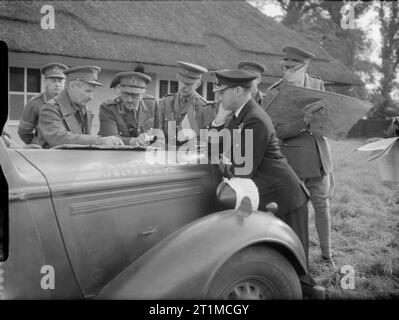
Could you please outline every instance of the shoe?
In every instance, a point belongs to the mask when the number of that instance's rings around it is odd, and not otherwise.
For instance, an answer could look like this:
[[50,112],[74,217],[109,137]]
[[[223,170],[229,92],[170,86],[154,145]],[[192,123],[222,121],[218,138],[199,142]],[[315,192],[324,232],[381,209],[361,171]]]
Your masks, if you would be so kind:
[[324,287],[315,285],[305,281],[300,280],[304,300],[325,300],[325,289]]
[[336,269],[337,269],[337,267],[333,259],[333,254],[332,257],[329,257],[321,256],[321,262],[323,263],[329,267]]

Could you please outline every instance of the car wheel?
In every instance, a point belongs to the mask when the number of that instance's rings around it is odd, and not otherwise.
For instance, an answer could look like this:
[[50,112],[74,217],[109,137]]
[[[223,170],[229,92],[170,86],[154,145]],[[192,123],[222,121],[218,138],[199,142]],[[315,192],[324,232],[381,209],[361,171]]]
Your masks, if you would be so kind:
[[297,274],[290,262],[281,254],[272,248],[256,246],[244,249],[234,255],[218,270],[213,279],[207,292],[206,298],[211,299],[234,300],[255,300],[278,299],[302,299],[301,285]]

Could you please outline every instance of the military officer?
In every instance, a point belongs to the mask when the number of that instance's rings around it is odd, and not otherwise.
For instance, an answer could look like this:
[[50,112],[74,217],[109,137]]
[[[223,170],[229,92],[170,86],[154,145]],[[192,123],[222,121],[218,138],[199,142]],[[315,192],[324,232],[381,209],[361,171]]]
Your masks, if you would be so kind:
[[[265,210],[266,205],[275,201],[279,207],[275,215],[286,222],[297,234],[302,243],[308,262],[308,192],[296,174],[288,164],[286,159],[281,152],[275,130],[270,118],[252,98],[254,84],[253,80],[258,76],[252,72],[241,70],[224,70],[215,72],[217,82],[214,90],[217,94],[222,104],[215,119],[210,127],[219,130],[226,128],[234,135],[234,130],[241,133],[241,144],[231,144],[232,166],[225,171],[227,175],[249,178],[253,180],[259,191],[259,210]],[[252,170],[244,175],[238,172],[242,169],[242,161],[241,157],[242,151],[246,149],[245,143],[251,143],[253,152],[252,157]],[[309,274],[302,278],[303,287],[308,286],[312,288],[315,283]],[[245,137],[247,130],[252,130],[253,140],[248,141]],[[228,123],[226,120],[230,113],[234,114]],[[234,155],[239,155],[239,159],[235,160]],[[244,155],[245,159],[249,155]]]
[[99,113],[100,127],[99,135],[103,136],[118,135],[126,145],[139,146],[146,146],[151,140],[150,138],[152,129],[162,129],[158,104],[154,97],[145,93],[147,85],[151,81],[151,77],[139,72],[130,71],[126,72],[121,72],[115,75],[111,85],[115,85],[121,95],[114,99],[110,99],[101,104]]
[[260,105],[262,105],[263,96],[264,94],[260,91],[258,87],[259,83],[261,83],[262,79],[262,75],[265,71],[265,67],[261,63],[254,61],[242,61],[238,63],[237,68],[243,70],[252,71],[250,72],[254,72],[259,76],[254,80],[255,84],[255,90],[253,93],[253,99]]
[[[289,163],[297,174],[304,182],[310,193],[311,201],[315,211],[315,221],[320,243],[322,256],[321,257],[322,261],[331,266],[336,267],[332,258],[330,239],[330,221],[329,200],[332,195],[334,187],[333,167],[330,148],[327,139],[320,135],[311,132],[311,120],[316,118],[326,116],[327,109],[317,103],[305,107],[304,116],[296,121],[289,123],[274,123],[276,129],[277,135],[281,140],[281,148]],[[271,98],[275,96],[285,82],[295,85],[320,90],[324,90],[324,82],[318,77],[309,75],[306,73],[309,63],[316,55],[300,48],[289,46],[283,49],[285,56],[280,63],[281,68],[284,73],[284,77],[267,89],[266,96]]]
[[41,108],[39,118],[39,140],[40,144],[43,148],[47,148],[65,144],[76,144],[89,145],[93,144],[106,145],[123,145],[122,140],[115,136],[109,137],[101,137],[91,135],[91,126],[93,115],[90,111],[86,109],[86,105],[94,96],[95,88],[103,85],[98,81],[98,74],[102,68],[95,66],[78,66],[65,71],[67,82],[66,88],[58,95],[49,101]]
[[38,134],[39,113],[42,106],[50,99],[51,99],[61,92],[64,88],[66,75],[63,72],[69,68],[65,65],[57,62],[53,62],[44,65],[39,69],[44,76],[45,91],[28,101],[23,110],[22,118],[20,121],[18,128],[18,135],[25,144],[37,144]]
[[[179,82],[179,91],[176,93],[170,93],[163,97],[160,102],[160,108],[163,121],[165,136],[168,132],[168,121],[176,121],[176,126],[179,129],[182,122],[186,115],[192,115],[191,124],[192,131],[193,130],[205,128],[210,123],[205,123],[203,108],[202,108],[207,102],[196,90],[201,84],[201,76],[209,70],[201,66],[183,61],[177,61],[179,68],[178,72],[176,76]],[[184,141],[185,137],[182,137],[182,141]]]

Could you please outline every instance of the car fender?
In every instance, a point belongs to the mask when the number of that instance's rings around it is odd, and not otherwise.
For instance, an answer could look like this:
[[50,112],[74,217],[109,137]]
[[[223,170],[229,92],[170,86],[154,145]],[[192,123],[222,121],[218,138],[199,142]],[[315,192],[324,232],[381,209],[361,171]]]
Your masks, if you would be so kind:
[[233,254],[246,247],[253,245],[266,244],[281,248],[289,255],[290,259],[299,275],[306,274],[306,261],[303,248],[298,237],[289,226],[269,212],[256,211],[245,217],[232,210],[227,210],[206,216],[178,230],[153,247],[132,263],[115,278],[102,289],[97,298],[102,299],[200,299],[205,296],[207,288],[215,273]]

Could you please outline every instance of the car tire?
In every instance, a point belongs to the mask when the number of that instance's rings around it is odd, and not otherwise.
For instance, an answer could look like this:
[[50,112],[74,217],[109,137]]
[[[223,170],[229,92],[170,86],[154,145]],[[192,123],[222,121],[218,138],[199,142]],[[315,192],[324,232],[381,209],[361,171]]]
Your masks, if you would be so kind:
[[284,256],[274,249],[267,247],[259,246],[255,246],[241,250],[231,257],[216,273],[207,291],[205,299],[238,300],[255,300],[278,299],[302,299],[302,292],[300,282],[297,274],[293,266]]

